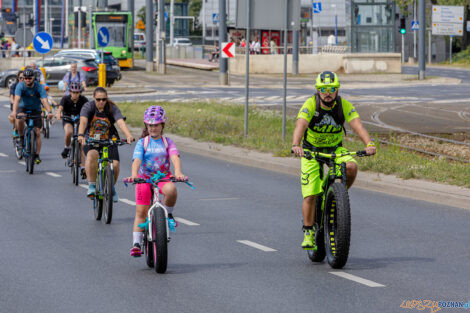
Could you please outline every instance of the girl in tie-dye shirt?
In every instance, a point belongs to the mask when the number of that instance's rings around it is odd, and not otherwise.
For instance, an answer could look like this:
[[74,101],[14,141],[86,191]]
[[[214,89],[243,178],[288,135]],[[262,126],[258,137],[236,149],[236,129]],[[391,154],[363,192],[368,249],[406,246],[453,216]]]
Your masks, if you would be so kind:
[[[144,118],[145,128],[141,138],[137,143],[134,151],[132,167],[132,179],[137,178],[149,178],[158,172],[166,174],[166,178],[173,176],[178,180],[184,180],[185,177],[181,171],[181,163],[178,151],[174,143],[171,139],[162,136],[166,120],[165,110],[159,106],[151,106],[144,112]],[[152,194],[150,184],[136,184],[136,213],[133,230],[133,244],[130,255],[136,257],[141,257],[141,243],[143,235],[142,229],[138,225],[145,222],[151,203]],[[176,222],[173,217],[172,212],[177,199],[177,191],[173,182],[159,182],[158,187],[164,198],[164,203],[167,208],[169,222],[176,226]],[[170,162],[173,164],[175,172],[173,175],[170,171]]]

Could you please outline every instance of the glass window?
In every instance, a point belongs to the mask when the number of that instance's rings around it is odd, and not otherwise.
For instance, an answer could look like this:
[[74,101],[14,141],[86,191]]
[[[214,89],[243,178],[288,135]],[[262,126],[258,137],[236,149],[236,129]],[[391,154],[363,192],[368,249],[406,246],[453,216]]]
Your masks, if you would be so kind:
[[96,28],[98,29],[104,26],[108,28],[110,36],[108,46],[113,47],[125,47],[126,45],[126,32],[127,24],[105,23],[96,23]]

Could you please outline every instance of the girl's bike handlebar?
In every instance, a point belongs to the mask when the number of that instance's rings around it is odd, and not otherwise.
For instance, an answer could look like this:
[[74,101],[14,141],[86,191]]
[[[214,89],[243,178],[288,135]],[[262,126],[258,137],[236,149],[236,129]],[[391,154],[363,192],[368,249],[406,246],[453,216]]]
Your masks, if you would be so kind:
[[184,180],[179,180],[172,176],[168,178],[163,178],[162,175],[156,174],[154,176],[148,179],[141,178],[127,179],[129,178],[123,179],[123,183],[128,187],[128,183],[137,184],[148,183],[156,187],[159,182],[182,182],[187,184],[191,189],[195,189],[195,188],[191,182],[189,180],[186,176]]

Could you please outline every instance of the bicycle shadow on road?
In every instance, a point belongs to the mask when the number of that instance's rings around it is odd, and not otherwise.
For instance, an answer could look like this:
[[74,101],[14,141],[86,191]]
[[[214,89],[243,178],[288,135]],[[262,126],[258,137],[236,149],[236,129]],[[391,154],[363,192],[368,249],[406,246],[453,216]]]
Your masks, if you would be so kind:
[[415,257],[392,257],[388,258],[349,258],[347,263],[344,269],[347,270],[356,270],[373,269],[384,268],[394,264],[412,263],[435,262],[436,260],[435,258]]
[[[174,275],[194,273],[199,272],[208,271],[208,270],[212,271],[216,270],[217,271],[231,269],[240,267],[248,265],[248,263],[214,263],[202,264],[186,263],[184,264],[180,263],[178,264],[169,264],[165,275]],[[154,270],[152,269],[145,269],[148,270]]]

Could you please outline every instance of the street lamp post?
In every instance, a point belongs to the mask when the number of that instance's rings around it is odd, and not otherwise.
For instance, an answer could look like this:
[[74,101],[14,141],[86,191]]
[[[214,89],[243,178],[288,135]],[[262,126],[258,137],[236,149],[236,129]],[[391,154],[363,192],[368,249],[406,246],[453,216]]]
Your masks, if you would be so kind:
[[331,7],[334,8],[335,16],[335,45],[339,44],[338,43],[338,35],[337,18],[337,6],[336,4],[332,4]]

